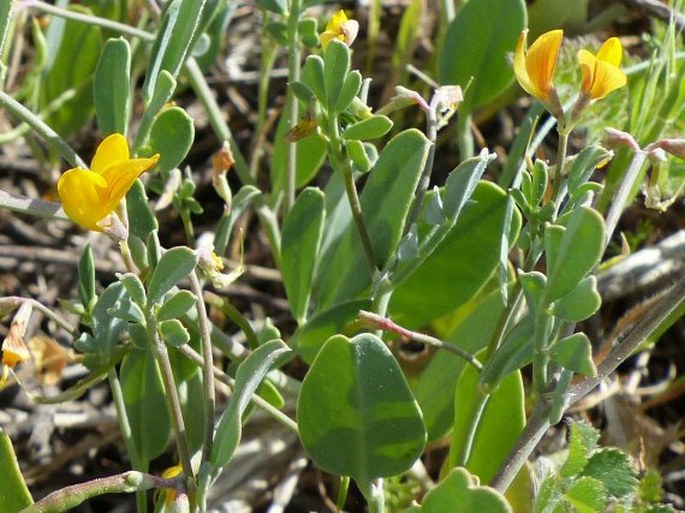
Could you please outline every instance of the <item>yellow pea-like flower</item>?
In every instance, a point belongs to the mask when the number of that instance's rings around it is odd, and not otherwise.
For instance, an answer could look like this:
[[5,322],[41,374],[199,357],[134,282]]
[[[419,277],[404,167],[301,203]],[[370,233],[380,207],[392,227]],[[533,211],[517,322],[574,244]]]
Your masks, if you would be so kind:
[[623,50],[620,40],[616,36],[605,41],[596,55],[583,49],[578,52],[578,57],[582,75],[581,94],[594,100],[603,98],[613,91],[627,84],[627,76],[620,68]]
[[325,30],[320,36],[322,47],[325,50],[329,42],[334,39],[337,39],[350,46],[356,38],[359,29],[359,25],[357,21],[348,19],[344,11],[340,10],[335,14],[334,14],[328,22]]
[[64,211],[72,221],[90,230],[103,231],[98,223],[114,210],[140,175],[154,166],[159,158],[158,154],[148,158],[130,158],[128,143],[123,135],[116,133],[105,138],[98,147],[89,169],[73,168],[63,173],[57,184],[58,194]]
[[516,78],[523,89],[533,96],[543,101],[549,101],[553,87],[553,77],[563,37],[563,30],[553,30],[545,33],[538,37],[528,50],[525,49],[527,41],[527,30],[523,30],[518,40],[514,56],[514,70]]

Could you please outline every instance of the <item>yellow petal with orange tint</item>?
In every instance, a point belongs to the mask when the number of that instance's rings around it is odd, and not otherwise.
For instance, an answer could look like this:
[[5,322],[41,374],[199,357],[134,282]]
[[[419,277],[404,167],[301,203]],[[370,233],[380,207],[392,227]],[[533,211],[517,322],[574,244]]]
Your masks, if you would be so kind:
[[563,30],[553,30],[542,35],[532,44],[527,53],[526,58],[526,69],[531,80],[538,90],[541,95],[539,98],[545,99],[549,97],[550,90],[553,86],[552,80],[563,37]]
[[598,60],[603,61],[609,64],[617,67],[620,66],[623,54],[623,49],[620,40],[616,37],[612,37],[605,41],[598,52],[596,56]]
[[523,89],[534,97],[538,96],[539,92],[536,87],[532,82],[529,76],[526,68],[525,51],[526,42],[528,30],[522,31],[517,42],[517,44],[514,55],[514,72],[517,80]]

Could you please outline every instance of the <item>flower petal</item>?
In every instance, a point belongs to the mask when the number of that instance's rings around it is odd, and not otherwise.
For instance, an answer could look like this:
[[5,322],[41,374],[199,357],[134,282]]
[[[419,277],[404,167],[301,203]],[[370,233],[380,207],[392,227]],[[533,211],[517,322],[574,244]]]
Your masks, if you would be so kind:
[[97,148],[95,155],[91,163],[91,170],[99,174],[108,166],[118,162],[129,160],[129,147],[126,139],[122,134],[114,133],[104,139]]
[[584,49],[578,50],[578,59],[580,64],[582,77],[581,90],[582,94],[590,95],[594,79],[595,67],[597,60],[595,56],[590,52]]
[[112,211],[126,194],[136,180],[141,174],[154,166],[159,158],[158,154],[148,158],[144,158],[132,159],[122,162],[115,163],[104,168],[101,174],[107,184],[107,196],[105,200],[108,208],[107,213]]
[[330,41],[337,38],[340,39],[342,35],[332,31],[325,31],[320,35],[320,39],[322,47],[325,50]]
[[603,61],[616,67],[620,66],[623,53],[623,49],[620,40],[616,37],[612,37],[605,41],[599,50],[596,56],[598,60]]
[[60,178],[57,185],[58,193],[63,208],[68,217],[76,223],[90,230],[100,231],[96,223],[107,215],[111,210],[107,210],[106,205],[108,194],[107,181],[97,173],[79,168],[73,168],[64,173]]
[[594,100],[603,98],[613,91],[621,87],[625,86],[627,82],[627,78],[624,72],[619,68],[601,60],[597,60],[595,66],[594,77],[592,87],[590,91],[590,97]]
[[341,32],[340,28],[344,22],[348,21],[348,19],[344,11],[345,10],[339,10],[334,14],[328,22],[326,26],[326,31],[331,31],[335,32],[339,34]]
[[555,68],[563,37],[563,30],[552,30],[541,35],[531,46],[526,54],[525,63],[526,69],[531,81],[538,91],[539,95],[535,95],[541,99],[545,99],[549,97],[549,92],[553,85],[552,81]]
[[535,86],[531,81],[526,68],[525,49],[528,30],[527,29],[522,31],[518,39],[514,55],[514,72],[517,80],[523,89],[530,94],[537,97],[538,92]]

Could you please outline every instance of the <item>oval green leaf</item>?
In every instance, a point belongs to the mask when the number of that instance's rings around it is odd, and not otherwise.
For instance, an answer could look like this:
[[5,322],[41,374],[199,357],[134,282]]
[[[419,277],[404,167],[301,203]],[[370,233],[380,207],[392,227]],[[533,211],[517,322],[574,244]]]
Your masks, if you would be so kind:
[[298,424],[303,445],[318,467],[333,474],[350,476],[360,483],[369,483],[375,478],[393,476],[410,468],[423,451],[426,435],[421,413],[398,364],[385,344],[374,334],[361,334],[351,339],[338,335],[329,339],[319,353],[303,382],[298,403]]
[[172,107],[160,113],[154,120],[150,134],[149,145],[151,154],[159,153],[160,157],[157,163],[157,168],[162,171],[168,171],[178,166],[186,156],[194,140],[194,127],[192,118],[182,109],[178,107]]
[[100,134],[106,136],[115,133],[126,134],[127,130],[129,114],[130,69],[131,59],[129,43],[124,38],[108,39],[105,45],[96,68],[93,87],[95,108]]
[[343,137],[350,140],[367,140],[379,138],[389,132],[393,125],[393,123],[388,117],[381,115],[374,115],[347,127],[343,132]]
[[160,301],[165,294],[169,291],[191,272],[193,272],[198,261],[198,257],[193,251],[186,247],[175,247],[163,254],[160,259],[152,274],[148,288],[148,304],[151,305]]

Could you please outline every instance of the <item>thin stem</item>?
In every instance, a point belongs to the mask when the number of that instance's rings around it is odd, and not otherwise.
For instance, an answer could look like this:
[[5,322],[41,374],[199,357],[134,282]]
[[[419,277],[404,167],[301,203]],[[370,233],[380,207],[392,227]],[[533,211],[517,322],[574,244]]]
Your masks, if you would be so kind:
[[331,117],[328,121],[329,153],[333,167],[342,174],[346,192],[356,227],[361,240],[364,253],[370,274],[374,278],[378,275],[379,271],[376,262],[371,242],[363,217],[361,205],[349,160],[343,155],[337,117]]
[[474,421],[470,423],[462,444],[461,449],[458,454],[454,466],[458,466],[465,467],[469,460],[484,411],[490,399],[490,395],[481,391],[477,388],[475,391],[476,396],[476,401],[471,410],[471,414]]
[[630,195],[639,176],[640,172],[647,157],[647,152],[638,149],[635,153],[628,169],[624,174],[621,182],[614,196],[614,200],[611,205],[607,214],[606,221],[606,230],[605,245],[609,243]]
[[350,482],[350,476],[341,476],[340,480],[340,484],[337,495],[336,502],[336,507],[339,512],[343,511],[346,501],[348,494]]
[[195,272],[190,272],[190,279],[191,289],[197,298],[196,307],[200,329],[203,365],[203,373],[205,413],[205,430],[203,442],[202,462],[209,461],[212,449],[214,432],[214,424],[216,397],[215,398],[213,351],[211,339],[210,326],[203,298],[202,287]]
[[[256,394],[251,397],[250,401],[263,410],[275,420],[295,433],[299,433],[297,423],[273,405]],[[181,353],[198,365],[203,365],[204,361],[201,355],[187,344],[177,348]],[[231,389],[233,389],[235,384],[235,380],[221,370],[213,366],[213,374],[216,379]]]
[[559,135],[558,144],[557,160],[556,162],[554,175],[552,179],[552,198],[556,200],[559,193],[561,181],[563,175],[567,151],[567,144],[570,131],[565,126],[562,122],[558,122],[557,125]]
[[430,345],[437,348],[446,350],[455,354],[473,366],[480,372],[482,369],[482,364],[472,355],[461,348],[445,342],[429,335],[409,330],[396,324],[392,320],[377,314],[363,310],[358,313],[360,319],[366,321],[383,330],[393,332],[416,341]]
[[66,141],[59,136],[56,132],[36,115],[5,92],[0,90],[0,106],[4,107],[12,114],[30,126],[32,130],[39,134],[43,138],[47,144],[59,153],[74,167],[80,167],[86,170],[88,167],[73,149],[69,145]]
[[152,338],[152,349],[160,369],[168,407],[171,414],[172,425],[174,430],[179,459],[182,466],[184,475],[188,478],[194,476],[190,457],[190,453],[187,442],[185,425],[182,413],[181,405],[176,384],[167,349],[163,341],[161,341],[157,332],[154,319],[149,319],[149,325],[152,326],[151,332]]
[[23,0],[20,4],[21,6],[57,16],[61,18],[84,23],[92,26],[96,26],[120,33],[128,35],[152,42],[156,39],[156,34],[144,31],[125,24],[113,21],[108,19],[56,7],[39,0]]
[[460,111],[457,117],[457,140],[459,151],[459,158],[463,161],[473,156],[474,154],[474,142],[471,130],[472,117],[471,114],[465,111]]
[[182,487],[179,479],[165,479],[154,475],[136,471],[129,471],[121,474],[96,479],[62,488],[50,494],[44,498],[22,510],[23,513],[56,513],[69,510],[96,496],[113,493],[130,493],[158,488],[178,490]]
[[[300,0],[291,0],[290,5],[290,11],[288,17],[288,75],[289,85],[288,90],[289,122],[289,126],[293,126],[298,122],[299,114],[299,105],[297,97],[294,94],[291,86],[293,82],[299,80],[300,74],[300,46],[298,29],[300,13]],[[284,206],[284,214],[287,214],[294,203],[295,199],[296,172],[297,162],[297,142],[292,142],[288,144],[288,160],[285,195]]]
[[543,310],[536,313],[534,324],[534,337],[533,342],[534,346],[533,363],[533,381],[534,389],[537,394],[537,400],[540,401],[548,383],[548,368],[550,360],[550,331],[552,318],[549,313]]
[[435,149],[437,136],[437,116],[434,108],[430,108],[426,113],[427,133],[427,137],[431,144],[429,150],[425,165],[418,185],[416,191],[412,209],[407,219],[404,230],[405,234],[410,230],[412,225],[417,222],[419,216],[422,209],[424,200],[430,181],[433,169],[435,153]]
[[0,299],[0,304],[15,302],[17,306],[19,306],[24,303],[30,303],[32,307],[39,311],[44,315],[55,322],[66,331],[72,335],[75,339],[79,337],[80,333],[78,329],[73,327],[72,325],[56,313],[51,309],[45,306],[40,302],[32,298],[27,298],[16,296],[6,296]]
[[228,141],[235,160],[234,167],[239,178],[244,185],[252,185],[256,187],[257,183],[251,175],[249,167],[237,142],[234,137],[223,116],[223,111],[218,104],[199,67],[194,59],[191,57],[185,61],[185,69],[192,88],[203,106],[208,116],[211,126],[221,141]]

